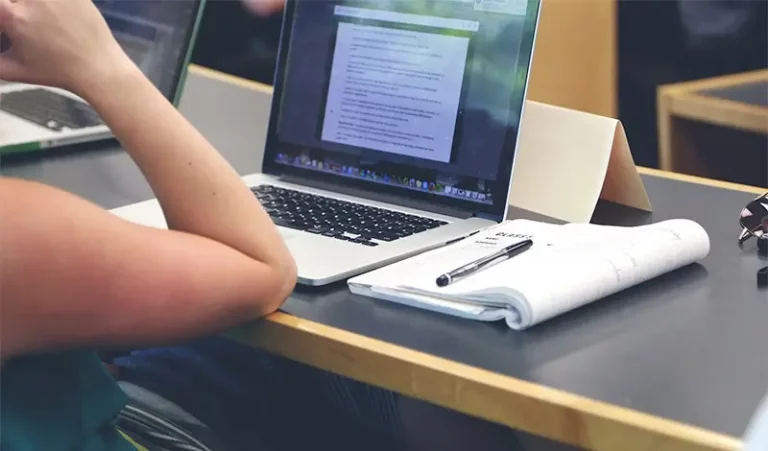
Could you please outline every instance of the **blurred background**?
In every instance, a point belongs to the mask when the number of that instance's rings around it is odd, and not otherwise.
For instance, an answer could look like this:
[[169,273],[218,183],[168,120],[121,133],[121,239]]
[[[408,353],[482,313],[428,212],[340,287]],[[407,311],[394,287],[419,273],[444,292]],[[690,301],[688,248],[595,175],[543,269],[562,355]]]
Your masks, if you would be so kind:
[[[751,185],[768,186],[768,0],[543,0],[541,16],[528,93],[529,99],[621,119],[637,165]],[[197,64],[267,84],[272,83],[282,16],[278,12],[263,18],[251,13],[239,0],[209,0],[193,60]]]

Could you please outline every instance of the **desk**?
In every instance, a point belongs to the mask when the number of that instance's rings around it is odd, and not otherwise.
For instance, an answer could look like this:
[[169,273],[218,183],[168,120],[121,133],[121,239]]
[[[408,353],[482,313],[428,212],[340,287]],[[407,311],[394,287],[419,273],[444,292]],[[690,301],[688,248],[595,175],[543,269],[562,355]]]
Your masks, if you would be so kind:
[[762,186],[768,186],[768,88],[768,69],[668,85],[659,87],[657,97],[659,148],[660,169]]
[[[610,450],[735,450],[746,425],[768,387],[768,293],[756,290],[755,272],[768,263],[757,258],[753,242],[742,252],[736,244],[738,211],[760,191],[749,187],[643,170],[642,176],[656,211],[652,215],[634,214],[617,206],[601,205],[595,221],[616,224],[635,224],[681,216],[696,220],[710,232],[713,250],[702,266],[694,266],[627,291],[524,332],[515,332],[498,325],[472,322],[352,295],[342,283],[320,289],[298,288],[278,314],[231,332],[237,340],[319,367],[430,402],[542,436],[588,448]],[[180,108],[243,174],[258,170],[268,109],[269,89],[199,68],[192,69]],[[153,197],[147,185],[126,154],[116,148],[89,153],[39,154],[2,162],[2,174],[40,180],[74,192],[108,208]],[[533,215],[513,209],[510,216],[537,218]]]

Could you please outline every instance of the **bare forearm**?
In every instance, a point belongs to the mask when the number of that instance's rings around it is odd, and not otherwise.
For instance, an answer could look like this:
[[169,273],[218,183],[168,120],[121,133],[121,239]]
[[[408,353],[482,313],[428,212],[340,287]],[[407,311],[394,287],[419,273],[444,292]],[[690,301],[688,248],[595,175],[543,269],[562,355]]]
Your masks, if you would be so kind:
[[169,228],[205,236],[228,245],[260,261],[271,263],[285,261],[287,252],[275,227],[258,202],[228,163],[207,141],[134,67],[107,78],[108,83],[92,83],[83,95],[101,115],[146,177],[164,211]]

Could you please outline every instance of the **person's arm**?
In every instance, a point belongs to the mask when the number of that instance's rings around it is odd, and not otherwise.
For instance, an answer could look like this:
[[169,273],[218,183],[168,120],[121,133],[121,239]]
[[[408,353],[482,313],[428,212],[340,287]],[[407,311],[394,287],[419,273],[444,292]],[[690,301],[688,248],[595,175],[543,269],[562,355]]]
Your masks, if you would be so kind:
[[209,333],[274,311],[290,293],[296,281],[295,265],[275,226],[233,169],[148,81],[119,49],[90,0],[27,0],[16,3],[0,0],[0,31],[9,31],[13,45],[11,52],[0,55],[0,78],[61,86],[80,94],[97,110],[145,175],[163,208],[170,230],[161,230],[135,225],[61,190],[31,182],[0,178],[0,357],[76,347],[104,347],[158,343]]
[[[295,281],[290,256],[282,255],[273,263],[261,261],[234,247],[196,234],[150,228],[130,223],[82,199],[55,188],[33,182],[0,178],[0,355],[3,359],[17,355],[77,347],[105,348],[157,344],[212,333],[274,311],[289,294]],[[255,227],[251,233],[257,238],[242,248],[264,249],[265,254],[280,255],[281,241],[268,242],[269,232]],[[212,224],[229,217],[236,221],[240,213],[227,213],[220,209],[219,218],[211,219]]]
[[169,228],[207,237],[232,247],[256,260],[271,265],[282,273],[289,275],[294,271],[287,249],[272,221],[236,172],[190,123],[189,123],[132,64],[122,68],[105,69],[81,90],[81,94],[98,112],[142,171],[162,207]]

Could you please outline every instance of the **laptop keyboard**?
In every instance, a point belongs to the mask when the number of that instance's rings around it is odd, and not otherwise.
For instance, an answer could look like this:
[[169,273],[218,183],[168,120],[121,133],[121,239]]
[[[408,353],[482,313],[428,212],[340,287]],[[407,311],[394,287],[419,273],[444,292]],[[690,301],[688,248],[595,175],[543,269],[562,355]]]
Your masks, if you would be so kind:
[[268,185],[262,185],[251,188],[276,225],[318,234],[367,246],[376,246],[381,243],[395,240],[447,224],[446,222],[365,205]]
[[54,131],[60,131],[64,127],[76,129],[99,125],[103,123],[95,111],[86,103],[46,89],[34,88],[5,93],[0,98],[0,110],[4,111],[42,126]]

